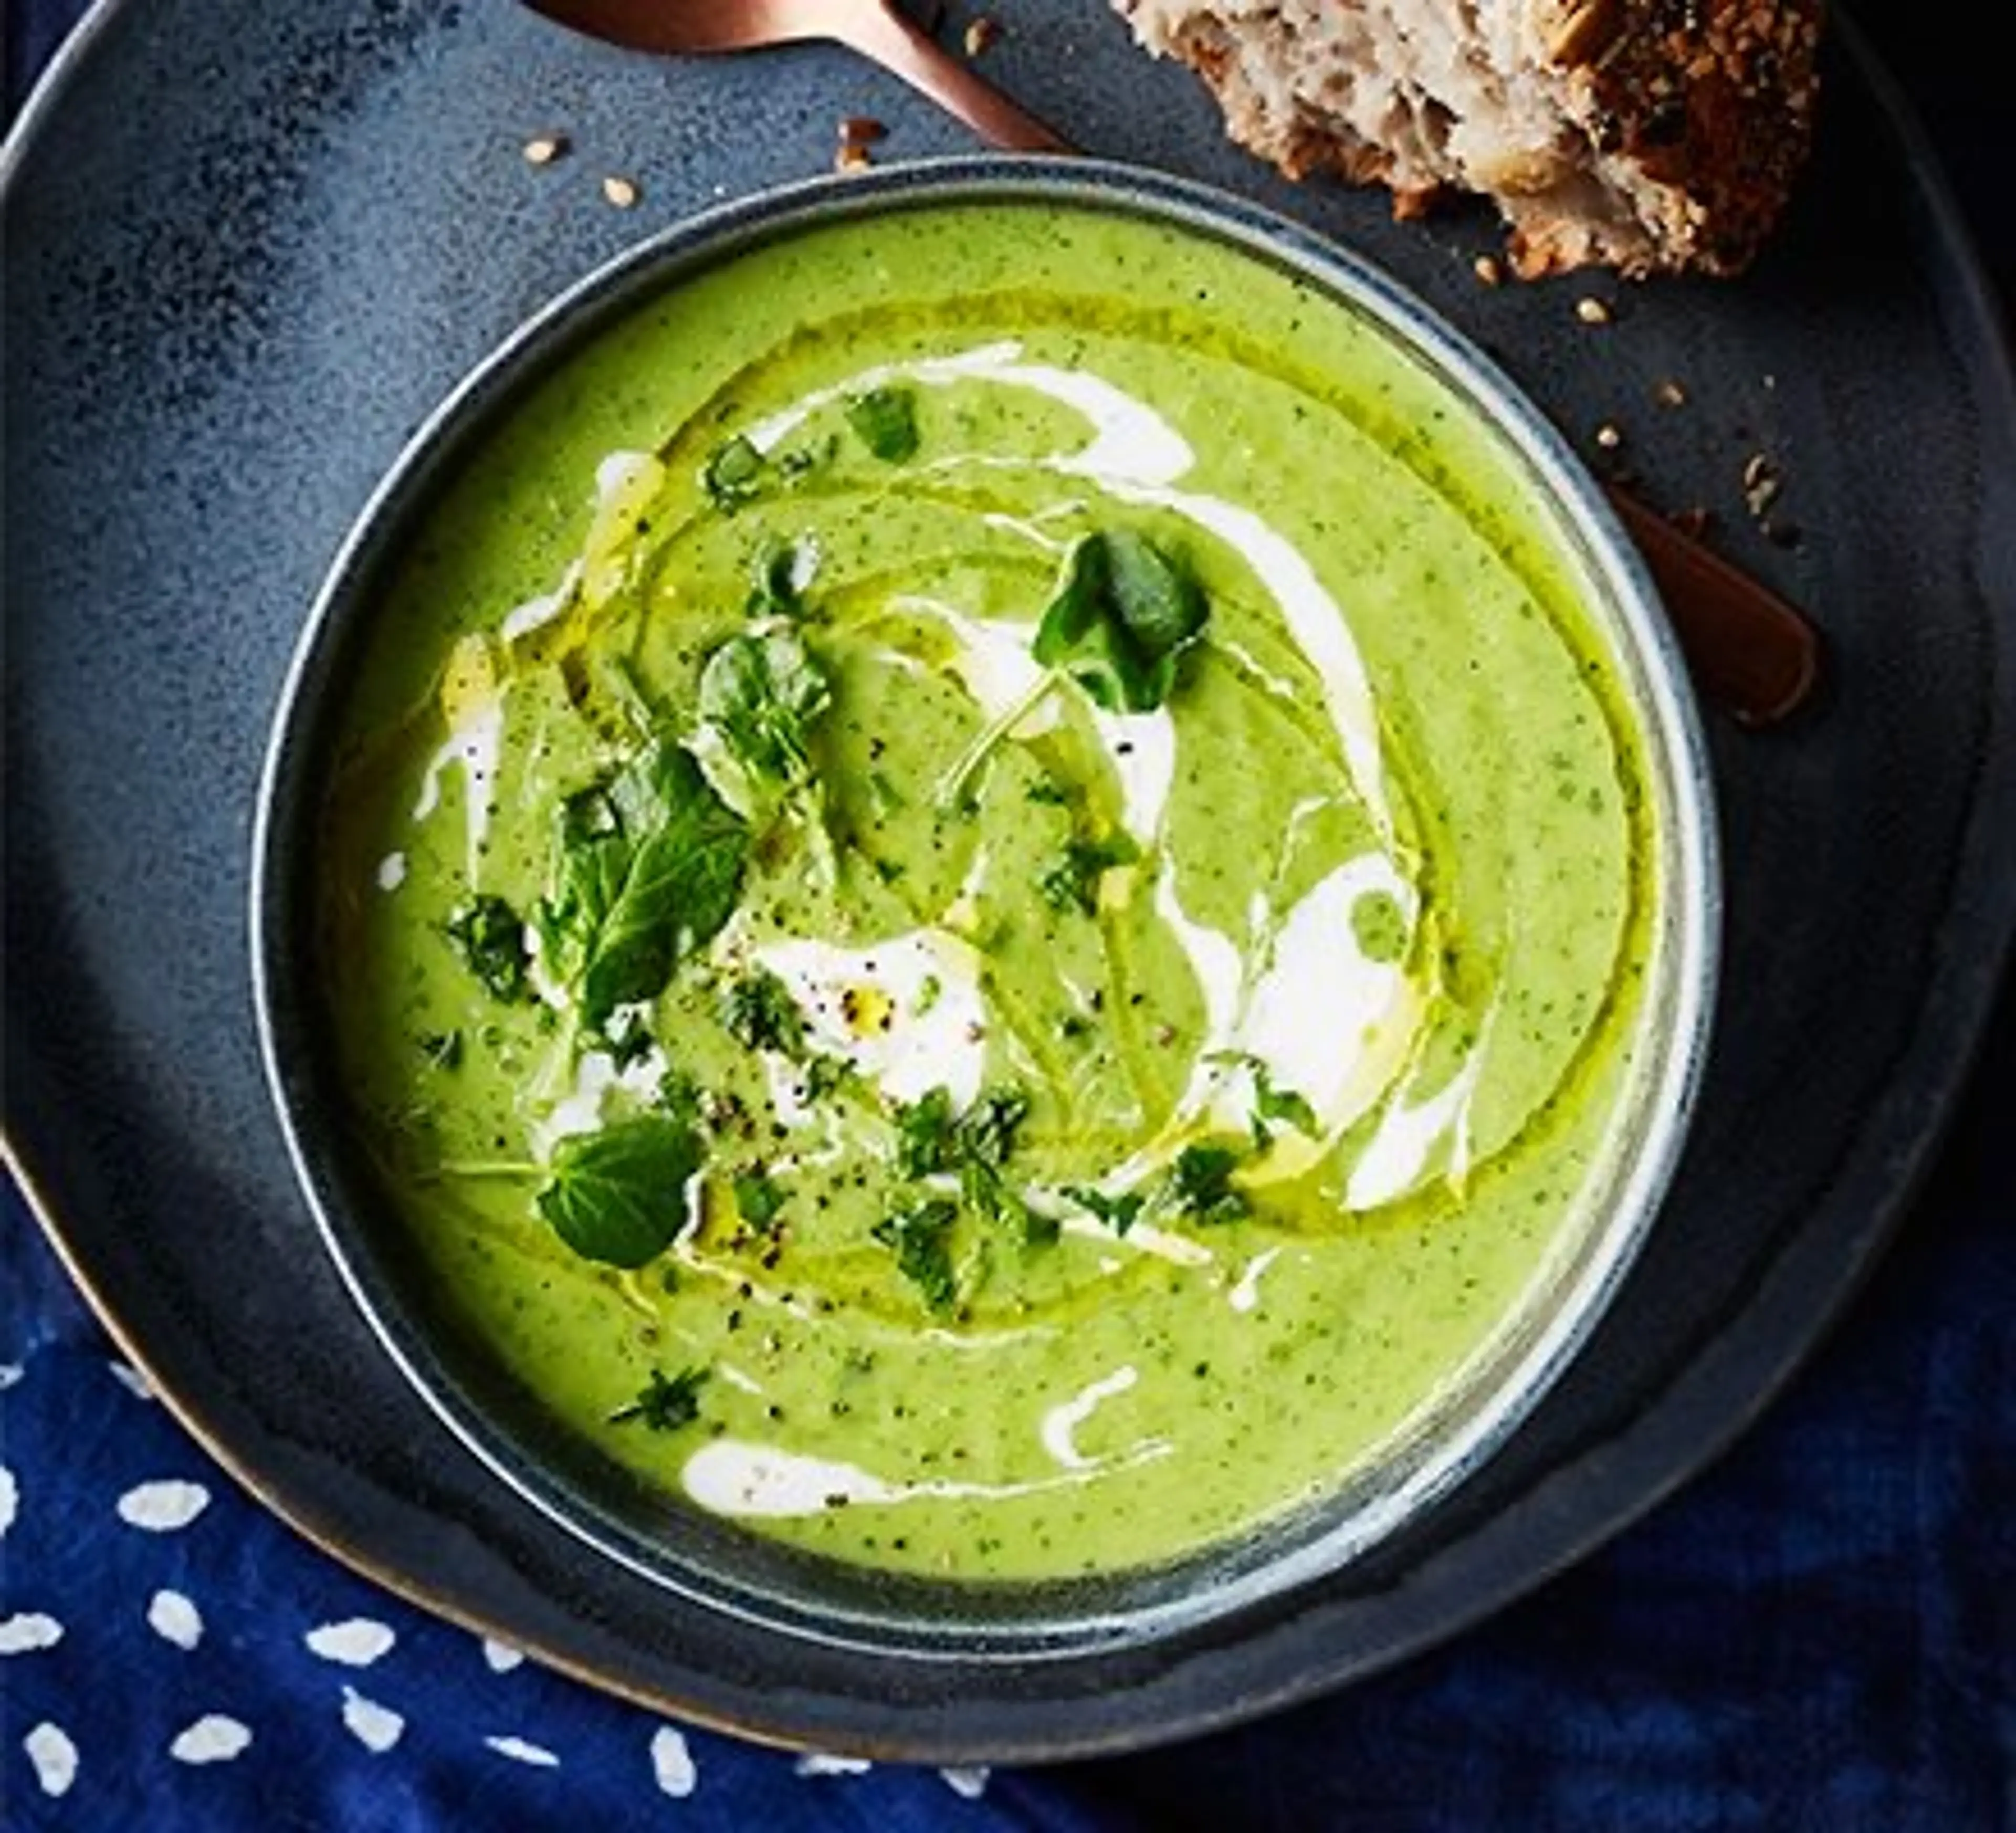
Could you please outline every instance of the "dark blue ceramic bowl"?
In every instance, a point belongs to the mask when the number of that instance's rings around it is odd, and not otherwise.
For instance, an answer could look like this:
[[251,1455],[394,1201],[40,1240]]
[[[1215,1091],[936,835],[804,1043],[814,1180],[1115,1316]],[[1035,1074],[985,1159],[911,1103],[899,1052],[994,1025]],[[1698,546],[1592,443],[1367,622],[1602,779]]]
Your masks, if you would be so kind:
[[[584,1558],[614,1559],[701,1605],[745,1620],[753,1633],[919,1658],[1052,1661],[1060,1678],[1085,1654],[1174,1635],[1239,1638],[1243,1626],[1292,1608],[1295,1594],[1405,1530],[1500,1449],[1585,1341],[1651,1227],[1686,1135],[1712,1013],[1721,913],[1712,791],[1692,697],[1652,586],[1600,491],[1564,441],[1478,349],[1378,271],[1288,221],[1188,182],[1092,161],[967,157],[803,185],[741,202],[670,229],[591,275],[532,319],[467,379],[417,434],[370,501],[329,575],[294,660],[274,729],[258,809],[252,916],[258,1017],[266,1069],[298,1173],[328,1249],[391,1358],[456,1435],[524,1500],[579,1536]],[[1494,430],[1575,557],[1646,730],[1664,859],[1651,1062],[1624,1165],[1600,1217],[1559,1261],[1490,1359],[1388,1453],[1319,1505],[1285,1515],[1252,1538],[1207,1549],[1172,1567],[1064,1583],[983,1586],[880,1576],[801,1556],[667,1500],[568,1433],[431,1303],[415,1279],[392,1207],[345,1146],[344,1094],[333,1068],[315,961],[311,842],[346,694],[388,569],[409,530],[476,446],[555,364],[670,287],[754,246],[837,219],[1007,200],[1131,214],[1230,245],[1312,283],[1380,326]]]

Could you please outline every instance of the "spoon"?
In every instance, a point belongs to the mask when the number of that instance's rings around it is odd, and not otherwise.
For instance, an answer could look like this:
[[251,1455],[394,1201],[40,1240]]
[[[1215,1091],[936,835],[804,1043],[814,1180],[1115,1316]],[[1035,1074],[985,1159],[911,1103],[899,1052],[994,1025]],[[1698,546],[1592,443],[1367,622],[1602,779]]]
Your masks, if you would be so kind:
[[632,49],[663,54],[732,52],[811,40],[830,40],[846,45],[897,76],[971,128],[988,144],[1008,151],[1063,153],[1075,150],[1055,132],[973,72],[903,16],[889,0],[527,0],[531,9],[585,35]]
[[[585,35],[632,49],[662,54],[734,52],[811,39],[844,43],[909,83],[995,146],[1008,151],[1068,153],[1077,150],[946,52],[885,0],[525,0],[532,10]],[[1794,607],[1622,489],[1611,486],[1607,494],[1663,597],[1693,678],[1703,695],[1744,726],[1759,729],[1784,721],[1807,700],[1818,677],[1820,650],[1816,630]]]

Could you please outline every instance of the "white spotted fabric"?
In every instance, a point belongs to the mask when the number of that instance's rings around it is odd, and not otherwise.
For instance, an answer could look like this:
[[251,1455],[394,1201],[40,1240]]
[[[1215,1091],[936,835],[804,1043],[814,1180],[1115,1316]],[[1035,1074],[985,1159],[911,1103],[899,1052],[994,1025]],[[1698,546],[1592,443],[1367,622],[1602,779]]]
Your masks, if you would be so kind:
[[[545,1669],[517,1648],[429,1618],[339,1567],[251,1501],[183,1433],[142,1374],[108,1349],[8,1190],[0,1223],[0,1829],[81,1828],[95,1833],[206,1833],[294,1825],[325,1833],[439,1833],[592,1825],[725,1830],[871,1827],[883,1833],[955,1833],[1031,1824],[1008,1806],[1012,1792],[982,1771],[903,1767],[761,1749],[607,1697]],[[1047,1816],[1046,1828],[1103,1825]]]

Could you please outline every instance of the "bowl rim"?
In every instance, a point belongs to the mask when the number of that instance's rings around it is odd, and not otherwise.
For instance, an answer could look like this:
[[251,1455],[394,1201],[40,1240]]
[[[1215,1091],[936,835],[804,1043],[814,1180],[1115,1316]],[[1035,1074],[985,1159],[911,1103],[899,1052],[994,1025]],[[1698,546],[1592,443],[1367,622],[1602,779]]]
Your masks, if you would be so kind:
[[[1208,185],[1121,163],[1082,157],[980,153],[926,160],[774,186],[675,221],[593,268],[534,310],[463,375],[401,445],[357,513],[311,602],[276,701],[254,810],[248,910],[253,1000],[261,1068],[297,1184],[349,1295],[405,1380],[459,1442],[524,1501],[590,1547],[691,1603],[738,1617],[751,1627],[909,1661],[990,1659],[1066,1662],[1229,1622],[1335,1573],[1445,1498],[1508,1442],[1593,1332],[1648,1236],[1681,1158],[1703,1076],[1718,989],[1723,896],[1716,801],[1701,719],[1680,652],[1647,567],[1599,484],[1571,445],[1498,363],[1419,297],[1359,252],[1285,216]],[[348,1214],[326,1130],[308,1118],[321,1102],[311,1050],[298,1048],[306,993],[282,965],[297,956],[300,819],[312,804],[314,727],[329,716],[319,691],[405,528],[514,398],[655,295],[769,243],[830,224],[902,210],[979,203],[1049,204],[1130,216],[1175,227],[1294,274],[1367,315],[1460,397],[1521,465],[1606,603],[1600,618],[1645,736],[1651,789],[1660,801],[1661,947],[1674,957],[1659,977],[1659,1062],[1643,1097],[1648,1119],[1595,1232],[1603,1247],[1561,1291],[1554,1320],[1522,1349],[1460,1433],[1376,1507],[1301,1544],[1203,1601],[1186,1586],[1151,1606],[991,1626],[924,1615],[856,1618],[770,1594],[700,1586],[569,1504],[546,1471],[452,1381]]]

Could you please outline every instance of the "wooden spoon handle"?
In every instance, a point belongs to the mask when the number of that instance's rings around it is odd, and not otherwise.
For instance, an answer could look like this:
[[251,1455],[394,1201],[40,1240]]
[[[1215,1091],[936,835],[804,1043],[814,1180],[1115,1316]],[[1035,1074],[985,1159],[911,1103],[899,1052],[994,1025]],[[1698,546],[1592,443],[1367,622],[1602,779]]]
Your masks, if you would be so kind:
[[991,146],[1006,151],[1068,153],[1076,150],[1051,129],[979,77],[898,12],[888,0],[877,0],[877,4],[839,9],[832,29],[835,36],[908,83],[972,128]]
[[1818,678],[1821,648],[1817,632],[1804,616],[1771,591],[1623,490],[1611,486],[1608,495],[1644,559],[1662,597],[1692,674],[1702,694],[1746,727],[1762,728],[1784,720],[1806,700]]

